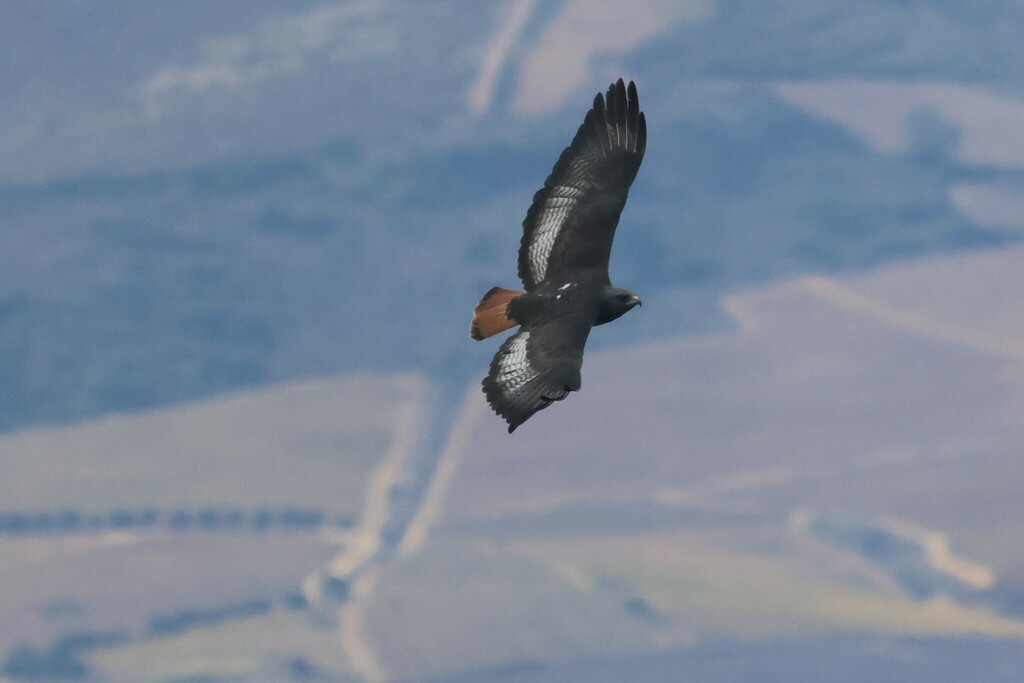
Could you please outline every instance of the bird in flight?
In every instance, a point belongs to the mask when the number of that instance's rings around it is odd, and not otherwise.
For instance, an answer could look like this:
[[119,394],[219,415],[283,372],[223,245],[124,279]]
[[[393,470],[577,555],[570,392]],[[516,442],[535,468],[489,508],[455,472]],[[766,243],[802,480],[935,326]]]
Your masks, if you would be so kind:
[[580,389],[584,347],[592,327],[615,320],[642,302],[633,292],[611,285],[608,270],[613,238],[632,183],[641,165],[646,145],[646,124],[633,81],[627,87],[621,78],[603,95],[598,93],[571,143],[562,153],[543,186],[535,195],[525,218],[518,260],[518,273],[526,291],[517,291],[494,287],[487,292],[476,307],[470,333],[473,339],[485,339],[518,325],[520,329],[501,345],[481,386],[492,409],[507,422],[510,433],[538,411]]

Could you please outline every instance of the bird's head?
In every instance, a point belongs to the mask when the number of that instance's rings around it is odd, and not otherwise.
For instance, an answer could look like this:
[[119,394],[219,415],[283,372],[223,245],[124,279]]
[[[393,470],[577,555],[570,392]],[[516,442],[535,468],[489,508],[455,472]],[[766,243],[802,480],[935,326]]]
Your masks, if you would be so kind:
[[621,288],[609,286],[605,290],[601,308],[598,317],[597,324],[602,324],[616,319],[624,314],[633,308],[642,304],[641,299],[635,294],[627,290]]

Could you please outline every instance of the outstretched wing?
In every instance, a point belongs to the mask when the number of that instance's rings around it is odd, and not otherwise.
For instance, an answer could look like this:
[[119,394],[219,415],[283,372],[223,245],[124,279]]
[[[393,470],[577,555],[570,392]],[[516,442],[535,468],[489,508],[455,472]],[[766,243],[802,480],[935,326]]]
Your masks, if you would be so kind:
[[508,422],[510,433],[535,413],[556,401],[564,399],[570,392],[579,390],[581,383],[581,370],[584,348],[593,320],[593,311],[588,307],[581,307],[578,313],[557,317],[533,329],[523,329],[507,339],[493,358],[488,375],[482,383],[487,399],[494,411]]
[[626,87],[620,79],[611,86],[604,97],[599,93],[569,147],[564,150],[541,190],[536,193],[523,224],[524,231],[519,254],[519,275],[528,291],[546,279],[559,280],[566,271],[581,267],[607,268],[615,231],[631,185],[643,159],[646,143],[646,124],[644,114],[640,111],[636,88],[633,81]]

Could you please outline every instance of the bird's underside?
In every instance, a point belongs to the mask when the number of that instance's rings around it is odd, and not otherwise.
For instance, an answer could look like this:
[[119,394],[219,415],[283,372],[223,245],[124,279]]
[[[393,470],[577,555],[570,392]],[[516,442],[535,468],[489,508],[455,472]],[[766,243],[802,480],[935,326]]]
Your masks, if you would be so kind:
[[535,194],[524,223],[519,255],[519,272],[524,291],[491,288],[476,307],[470,335],[475,339],[487,338],[518,325],[520,329],[503,343],[493,360],[482,387],[493,410],[509,423],[509,433],[538,411],[578,390],[585,343],[592,327],[615,319],[639,303],[639,297],[609,284],[608,262],[618,220],[643,157],[646,144],[646,124],[632,81],[627,88],[620,78],[604,95],[598,94],[570,146],[564,150],[542,189]]

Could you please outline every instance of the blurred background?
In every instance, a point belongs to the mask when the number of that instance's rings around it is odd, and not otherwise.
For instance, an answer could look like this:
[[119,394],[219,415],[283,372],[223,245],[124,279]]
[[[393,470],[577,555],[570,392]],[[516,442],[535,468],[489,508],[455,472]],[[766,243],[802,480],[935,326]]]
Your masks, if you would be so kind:
[[[1024,6],[1006,1],[877,2],[680,0],[320,1],[57,0],[0,4],[0,679],[115,681],[824,681],[1020,681],[1024,647]],[[524,211],[598,92],[619,76],[636,81],[649,125],[648,152],[618,229],[612,280],[641,294],[646,306],[590,336],[582,391],[508,435],[477,386],[499,344],[468,339],[471,308],[491,285],[513,286]]]

